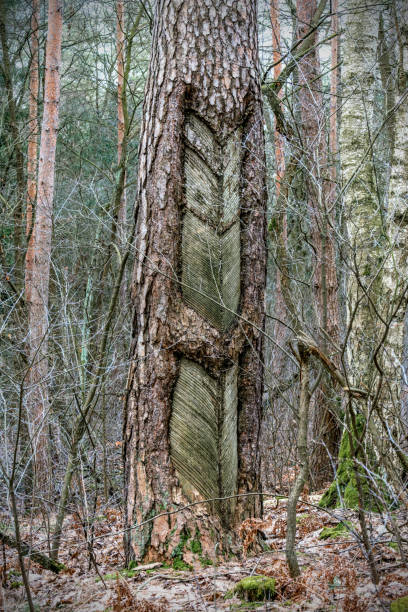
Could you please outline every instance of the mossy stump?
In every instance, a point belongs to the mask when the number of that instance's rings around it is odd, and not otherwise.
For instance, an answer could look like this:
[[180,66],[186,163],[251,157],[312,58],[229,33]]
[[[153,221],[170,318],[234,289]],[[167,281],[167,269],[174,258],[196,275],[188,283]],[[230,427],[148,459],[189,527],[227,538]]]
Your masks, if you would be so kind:
[[408,612],[408,596],[404,596],[393,601],[391,604],[390,608],[390,612]]
[[276,594],[275,583],[275,579],[267,576],[250,576],[239,581],[235,586],[233,590],[233,593],[246,602],[260,602],[273,600]]

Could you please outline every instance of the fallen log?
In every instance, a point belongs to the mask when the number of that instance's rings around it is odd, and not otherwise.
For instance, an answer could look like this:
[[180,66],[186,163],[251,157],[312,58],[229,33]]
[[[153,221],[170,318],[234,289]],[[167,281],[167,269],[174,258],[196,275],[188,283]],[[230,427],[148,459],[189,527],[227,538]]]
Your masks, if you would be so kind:
[[[57,562],[40,552],[32,548],[28,543],[21,541],[20,544],[21,552],[22,556],[26,556],[39,565],[44,568],[57,574],[65,568],[64,564]],[[18,544],[16,539],[12,536],[0,531],[0,541],[12,548],[18,549]]]

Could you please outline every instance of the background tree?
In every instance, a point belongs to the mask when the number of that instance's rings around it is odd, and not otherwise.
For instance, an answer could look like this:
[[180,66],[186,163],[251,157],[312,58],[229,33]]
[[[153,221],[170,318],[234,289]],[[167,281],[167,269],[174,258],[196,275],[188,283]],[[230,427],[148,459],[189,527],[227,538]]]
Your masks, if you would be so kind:
[[32,419],[33,441],[35,449],[35,463],[36,481],[41,491],[45,491],[45,487],[51,473],[51,467],[48,449],[48,437],[46,429],[47,413],[49,409],[48,390],[48,360],[49,292],[55,171],[56,149],[59,120],[61,54],[62,36],[62,2],[58,0],[49,0],[48,13],[48,25],[44,89],[44,107],[41,134],[38,170],[37,198],[33,228],[33,234],[30,246],[32,250],[32,265],[27,268],[30,276],[26,281],[28,286],[29,344],[29,358],[30,362],[29,379],[29,388],[27,398]]

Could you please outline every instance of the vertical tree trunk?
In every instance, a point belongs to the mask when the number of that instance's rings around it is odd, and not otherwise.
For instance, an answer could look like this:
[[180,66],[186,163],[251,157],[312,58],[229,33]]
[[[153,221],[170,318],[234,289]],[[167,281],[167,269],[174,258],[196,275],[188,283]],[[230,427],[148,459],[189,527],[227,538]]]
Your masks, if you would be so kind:
[[34,255],[32,244],[33,217],[35,203],[37,192],[37,166],[38,134],[38,103],[39,81],[39,37],[38,33],[39,13],[39,5],[38,0],[32,0],[31,35],[31,54],[29,88],[29,131],[27,157],[27,193],[26,216],[26,232],[28,239],[25,266],[25,292],[27,304],[30,300],[29,292],[32,282],[32,270]]
[[[381,266],[383,227],[380,204],[376,194],[371,150],[374,121],[374,89],[378,42],[379,10],[376,5],[366,6],[365,0],[346,0],[344,7],[345,14],[344,33],[342,39],[342,119],[340,125],[340,156],[342,176],[343,201],[347,225],[348,248],[342,250],[348,267],[347,290],[347,329],[348,385],[366,388],[373,384],[373,368],[372,355],[378,341],[378,318],[374,308],[379,305],[382,291],[382,273]],[[342,502],[352,507],[357,497],[353,473],[347,473],[341,483],[348,433],[344,430],[339,456],[339,470],[337,478],[321,501],[322,505],[333,506],[340,502],[338,492],[345,493]],[[372,420],[367,423],[370,434],[376,429]],[[367,411],[363,399],[359,405],[366,417]],[[372,440],[376,444],[375,435]]]
[[29,376],[29,386],[27,399],[29,410],[32,416],[35,438],[35,457],[36,481],[40,489],[44,489],[51,473],[47,448],[47,434],[45,428],[47,413],[49,408],[48,391],[48,327],[49,323],[48,310],[53,206],[55,162],[59,111],[62,26],[62,0],[49,0],[48,11],[48,27],[46,53],[44,101],[44,110],[42,122],[38,174],[36,212],[31,242],[33,257],[30,282],[28,307],[29,319],[29,357],[31,366]]
[[[123,102],[124,94],[124,88],[126,85],[124,82],[124,47],[125,43],[124,26],[124,7],[123,0],[118,0],[117,5],[117,92],[118,126],[117,156],[119,172],[120,174],[122,166],[126,161],[122,159],[123,153],[123,144],[125,136],[125,123]],[[126,223],[126,192],[124,184],[120,196],[120,201],[118,213],[118,234],[120,239]],[[126,183],[126,174],[124,173],[123,183]]]
[[342,118],[340,128],[340,153],[348,236],[350,247],[348,254],[350,266],[348,282],[348,321],[353,323],[348,342],[348,355],[355,386],[369,385],[372,352],[376,344],[378,333],[376,328],[378,320],[362,287],[364,286],[374,304],[378,303],[381,292],[381,246],[383,230],[380,203],[377,198],[374,181],[372,157],[370,150],[374,119],[374,88],[378,39],[379,9],[374,5],[367,8],[364,0],[347,0],[345,7],[345,20],[342,44]]
[[[335,191],[329,179],[327,144],[323,103],[321,92],[320,63],[317,45],[318,33],[316,29],[312,34],[312,47],[308,54],[299,61],[299,99],[301,118],[301,132],[304,162],[306,170],[306,186],[309,212],[311,217],[313,242],[315,255],[314,291],[316,296],[318,329],[321,345],[326,353],[335,353],[334,346],[339,344],[339,312],[335,246],[333,229],[334,215],[333,207]],[[319,488],[333,476],[332,463],[336,456],[341,435],[341,428],[335,412],[335,400],[328,375],[324,373],[319,388],[316,392],[313,419],[313,433],[315,444],[311,460],[310,476],[314,488]],[[310,29],[313,18],[316,12],[316,0],[298,0],[297,9],[299,26],[297,38],[302,39]],[[330,345],[328,338],[334,343]]]
[[[394,311],[407,287],[408,269],[407,261],[408,255],[407,247],[408,235],[408,98],[406,94],[408,83],[408,8],[405,2],[398,0],[395,5],[395,25],[397,33],[397,50],[398,66],[396,91],[398,100],[406,95],[394,114],[394,140],[389,187],[388,230],[389,243],[392,250],[387,259],[384,269],[384,284],[388,314]],[[388,391],[391,395],[387,406],[401,406],[401,414],[394,417],[401,417],[402,441],[405,452],[408,448],[408,428],[407,405],[408,374],[407,365],[407,332],[404,328],[406,321],[407,300],[404,299],[391,324],[386,344],[384,364],[389,386]],[[401,366],[403,369],[401,378]]]
[[339,30],[338,7],[338,0],[331,0],[331,6],[332,16],[331,25],[332,33],[336,34],[331,42],[331,62],[330,85],[330,108],[329,131],[329,167],[331,183],[330,187],[333,192],[332,198],[334,199],[336,195],[337,179],[338,147],[337,128],[338,124],[337,120],[338,112],[338,83],[339,73],[338,69],[339,59]]
[[[265,178],[263,124],[257,57],[256,2],[217,3],[180,0],[175,8],[173,0],[157,0],[150,67],[146,86],[139,160],[139,184],[136,259],[133,275],[134,328],[125,417],[126,522],[129,527],[165,511],[178,509],[190,500],[221,497],[259,490],[259,457],[258,446],[262,393],[262,329],[264,324],[265,246]],[[260,515],[262,500],[254,496],[196,506],[188,511],[161,517],[128,532],[125,542],[128,557],[180,556],[189,536],[198,535],[202,552],[212,553],[219,537],[222,550],[221,525],[227,530],[228,537],[234,539],[234,526],[247,516]]]
[[2,65],[2,69],[6,93],[7,94],[8,126],[12,140],[12,145],[14,153],[14,163],[16,175],[16,200],[14,210],[14,229],[13,233],[14,241],[14,280],[17,287],[21,287],[23,275],[23,245],[24,241],[23,220],[23,204],[25,196],[24,165],[23,153],[21,147],[19,131],[17,119],[17,110],[14,95],[13,81],[7,40],[6,25],[6,4],[5,0],[0,0],[0,35],[3,58]]

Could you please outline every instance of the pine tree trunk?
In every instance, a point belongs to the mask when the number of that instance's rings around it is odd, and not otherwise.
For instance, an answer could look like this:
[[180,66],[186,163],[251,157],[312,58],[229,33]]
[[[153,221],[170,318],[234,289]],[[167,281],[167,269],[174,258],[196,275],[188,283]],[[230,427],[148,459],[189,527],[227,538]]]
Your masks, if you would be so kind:
[[[334,215],[333,206],[335,193],[328,170],[328,157],[323,100],[321,94],[320,63],[317,45],[318,35],[316,30],[311,36],[313,45],[311,51],[299,61],[299,99],[301,118],[302,151],[306,172],[306,185],[309,211],[311,218],[313,243],[315,256],[314,269],[314,292],[316,297],[317,333],[323,350],[332,356],[338,366],[334,346],[339,344],[339,319],[338,286],[336,267],[336,255],[333,231]],[[328,375],[323,373],[321,384],[316,392],[313,419],[313,435],[315,443],[311,460],[310,475],[313,488],[318,489],[333,476],[332,464],[336,457],[341,434],[341,428],[335,412],[336,402]],[[297,9],[299,26],[298,38],[302,40],[310,29],[312,20],[316,12],[316,0],[298,0]],[[335,344],[330,344],[329,339]]]
[[45,75],[44,106],[39,155],[36,212],[31,241],[33,259],[30,271],[32,276],[27,279],[30,286],[28,291],[29,335],[29,354],[30,366],[27,400],[28,409],[32,416],[33,428],[35,436],[35,466],[37,486],[43,491],[50,480],[51,469],[49,463],[49,455],[47,450],[48,438],[46,429],[47,415],[49,409],[48,388],[48,327],[49,323],[48,310],[52,228],[55,162],[59,112],[62,26],[62,0],[49,0]]
[[32,235],[34,216],[34,209],[37,191],[37,167],[38,137],[38,104],[39,82],[39,36],[38,32],[39,14],[39,7],[38,0],[32,0],[31,35],[31,54],[29,88],[29,131],[27,157],[27,193],[26,216],[26,234],[28,238],[25,266],[25,288],[26,302],[30,301],[29,293],[32,281],[32,270],[34,255],[32,244]]
[[[146,520],[164,511],[172,511],[191,501],[259,491],[259,456],[258,447],[262,393],[262,329],[264,324],[265,246],[265,173],[262,111],[258,69],[255,2],[248,0],[235,4],[180,0],[175,8],[173,0],[157,0],[151,59],[146,89],[139,157],[139,185],[136,254],[132,285],[134,309],[134,329],[125,418],[126,525]],[[260,515],[262,502],[257,495],[196,506],[188,511],[162,517],[130,531],[125,540],[128,558],[181,557],[188,538],[198,534],[203,553],[211,554],[219,538],[221,551],[227,549],[220,532],[222,526],[233,541],[235,534],[233,527],[246,517]]]

